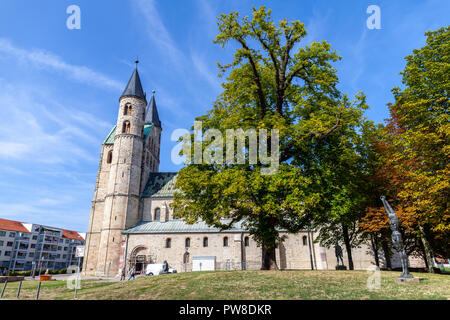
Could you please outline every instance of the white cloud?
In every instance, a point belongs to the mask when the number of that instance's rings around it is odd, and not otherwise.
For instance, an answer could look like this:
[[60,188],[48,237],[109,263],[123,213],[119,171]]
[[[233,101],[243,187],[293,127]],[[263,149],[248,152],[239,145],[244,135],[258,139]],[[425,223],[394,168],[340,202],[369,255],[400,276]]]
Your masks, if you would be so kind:
[[[80,161],[86,161],[94,163],[98,161],[97,157],[90,152],[90,147],[98,147],[100,142],[93,130],[79,125],[74,121],[70,121],[70,117],[60,115],[57,106],[53,105],[51,100],[44,99],[33,91],[33,88],[25,88],[7,83],[0,79],[0,117],[7,120],[0,127],[0,158],[13,158],[17,160],[30,160],[36,163],[40,162],[50,164],[63,163],[76,163]],[[90,127],[95,122],[94,117],[90,114],[87,123]],[[71,114],[72,110],[66,109],[67,114]],[[80,116],[73,110],[76,116]]]
[[212,88],[218,92],[221,90],[221,82],[216,74],[213,73],[208,67],[205,61],[205,59],[196,53],[192,52],[191,54],[191,58],[194,66],[199,74],[202,75]]
[[124,88],[124,84],[109,77],[101,73],[95,71],[85,66],[72,65],[66,62],[60,57],[50,52],[40,49],[27,50],[14,46],[8,39],[0,38],[0,54],[2,54],[13,57],[24,63],[29,63],[38,68],[62,72],[67,77],[78,82],[85,83],[99,87],[112,89],[116,90],[120,90]]
[[142,14],[145,18],[146,24],[146,31],[149,37],[153,43],[155,43],[159,50],[168,56],[172,61],[178,68],[182,67],[184,61],[186,60],[183,54],[178,48],[172,38],[169,32],[165,26],[155,5],[155,1],[151,0],[135,0],[134,3],[138,12]]

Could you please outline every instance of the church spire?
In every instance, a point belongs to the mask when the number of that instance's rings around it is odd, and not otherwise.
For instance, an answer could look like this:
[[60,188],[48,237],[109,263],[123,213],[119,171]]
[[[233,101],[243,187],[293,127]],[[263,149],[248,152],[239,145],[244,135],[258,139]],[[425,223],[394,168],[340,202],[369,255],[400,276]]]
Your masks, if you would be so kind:
[[161,124],[158,113],[155,98],[155,91],[153,91],[153,94],[148,106],[146,113],[145,122],[145,124],[153,124],[156,126],[161,128]]
[[142,86],[137,68],[137,66],[139,62],[140,61],[136,60],[136,66],[128,83],[121,97],[128,96],[135,96],[144,99],[146,102],[146,96]]

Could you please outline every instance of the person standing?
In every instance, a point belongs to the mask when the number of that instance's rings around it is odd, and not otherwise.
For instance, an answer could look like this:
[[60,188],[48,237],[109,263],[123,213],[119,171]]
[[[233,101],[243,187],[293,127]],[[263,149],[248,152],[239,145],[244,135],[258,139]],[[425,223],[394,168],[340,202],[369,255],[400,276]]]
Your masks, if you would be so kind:
[[128,281],[132,279],[131,278],[135,279],[135,267],[133,266],[130,271],[130,276],[128,280]]

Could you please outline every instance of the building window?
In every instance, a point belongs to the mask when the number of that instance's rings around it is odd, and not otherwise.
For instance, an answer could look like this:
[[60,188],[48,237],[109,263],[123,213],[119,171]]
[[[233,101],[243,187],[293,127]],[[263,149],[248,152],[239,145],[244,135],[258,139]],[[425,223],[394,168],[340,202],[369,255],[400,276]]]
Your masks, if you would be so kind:
[[307,236],[303,236],[302,238],[303,246],[306,246],[307,244]]
[[7,242],[7,246],[10,247],[14,246],[13,245],[13,242]]
[[110,164],[112,161],[113,152],[111,149],[108,153],[107,159],[107,163]]
[[11,251],[5,251],[5,254],[3,255],[7,256],[11,256]]
[[34,252],[30,252],[29,255],[29,257],[34,257]]
[[15,232],[10,232],[9,235],[9,237],[15,237],[16,236]]
[[125,121],[123,124],[122,131],[122,133],[130,133],[130,123],[129,121]]
[[33,240],[37,240],[37,236],[33,236],[32,239]]
[[187,252],[185,252],[183,256],[183,263],[185,264],[189,263],[189,253]]
[[244,239],[244,246],[248,247],[249,245],[249,238],[247,235]]
[[203,247],[208,247],[208,239],[209,238],[205,237],[203,239]]
[[188,248],[190,247],[190,238],[186,238],[185,241],[185,247]]
[[154,219],[156,221],[160,221],[160,208],[156,208],[155,210]]
[[228,237],[224,237],[223,240],[223,245],[224,247],[228,247]]
[[171,238],[167,238],[166,241],[166,248],[171,248]]
[[35,248],[36,246],[36,244],[32,244],[31,243],[30,248]]
[[4,231],[0,231],[0,236],[5,236],[6,234],[6,232]]
[[3,246],[4,244],[4,242],[2,241],[0,241],[0,246]]
[[132,110],[132,106],[128,104],[126,106],[125,104],[124,111],[124,115],[131,115]]

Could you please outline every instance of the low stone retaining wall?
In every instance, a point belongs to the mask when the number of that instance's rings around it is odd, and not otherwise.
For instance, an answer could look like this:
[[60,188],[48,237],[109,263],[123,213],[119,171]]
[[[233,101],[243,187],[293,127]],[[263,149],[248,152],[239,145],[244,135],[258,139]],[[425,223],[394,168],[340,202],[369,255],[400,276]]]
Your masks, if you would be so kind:
[[0,283],[2,283],[6,281],[7,280],[9,282],[15,282],[19,281],[24,280],[24,276],[0,276]]

